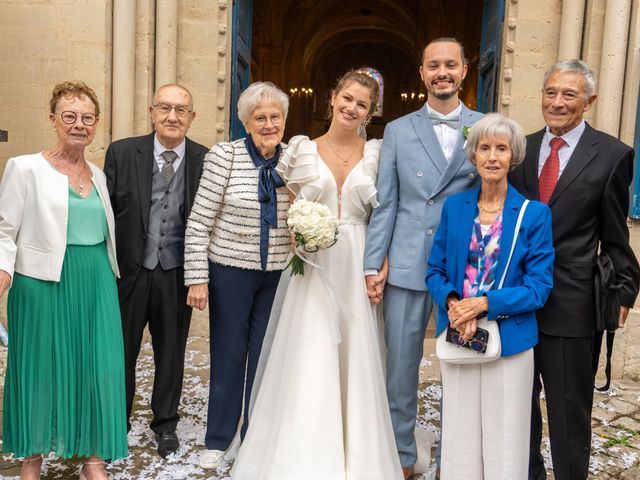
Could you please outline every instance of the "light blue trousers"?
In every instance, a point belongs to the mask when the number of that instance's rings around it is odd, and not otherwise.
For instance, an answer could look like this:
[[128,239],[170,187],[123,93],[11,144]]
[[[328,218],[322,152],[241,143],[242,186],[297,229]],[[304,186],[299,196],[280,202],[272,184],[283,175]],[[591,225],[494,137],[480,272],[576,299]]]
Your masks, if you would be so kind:
[[417,459],[417,451],[414,433],[417,411],[417,393],[419,378],[419,368],[423,353],[423,342],[427,325],[432,308],[432,300],[429,292],[411,290],[387,284],[384,293],[384,307],[385,339],[387,347],[387,391],[393,428],[399,455],[402,466],[409,467],[413,466]]

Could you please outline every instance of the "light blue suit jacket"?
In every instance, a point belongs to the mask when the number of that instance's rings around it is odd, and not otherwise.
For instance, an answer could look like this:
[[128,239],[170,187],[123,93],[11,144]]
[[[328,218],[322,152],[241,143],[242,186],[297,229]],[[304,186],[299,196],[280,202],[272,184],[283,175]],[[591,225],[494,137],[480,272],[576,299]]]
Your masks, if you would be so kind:
[[[545,304],[553,285],[553,265],[555,254],[553,247],[550,209],[544,204],[533,200],[527,207],[520,228],[518,238],[502,289],[495,289],[503,274],[513,239],[515,226],[520,209],[525,198],[509,185],[504,207],[502,231],[496,276],[496,286],[486,294],[489,303],[488,320],[499,320],[502,356],[512,355],[533,347],[538,342],[538,331],[535,311]],[[462,298],[464,277],[469,255],[469,248],[474,221],[478,211],[477,206],[479,187],[450,197],[445,203],[440,226],[436,234],[429,261],[426,281],[431,294],[438,307],[436,336],[446,328],[448,321],[445,301],[451,292]]]
[[443,202],[450,194],[460,192],[478,184],[478,177],[474,166],[468,161],[464,149],[464,127],[469,127],[482,117],[481,113],[470,110],[462,105],[459,139],[450,162],[444,156],[425,106],[419,110],[391,122],[386,126],[381,152],[377,184],[379,207],[374,210],[369,223],[364,260],[364,269],[380,269],[387,254],[389,259],[389,283],[398,287],[419,291],[426,290],[424,275],[433,239],[439,223]]

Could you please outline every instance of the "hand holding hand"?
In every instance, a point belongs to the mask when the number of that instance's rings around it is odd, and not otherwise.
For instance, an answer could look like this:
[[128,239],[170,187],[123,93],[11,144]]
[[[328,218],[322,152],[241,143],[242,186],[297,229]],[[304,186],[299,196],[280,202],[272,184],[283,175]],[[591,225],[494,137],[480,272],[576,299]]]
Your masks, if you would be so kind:
[[386,256],[382,266],[377,275],[369,275],[365,276],[367,288],[367,293],[371,303],[378,304],[382,301],[383,296],[389,269],[388,259]]
[[479,297],[471,297],[460,300],[451,305],[448,312],[449,321],[453,328],[460,330],[463,324],[473,321],[474,322],[479,315],[488,310],[488,300],[486,296],[481,296]]
[[207,306],[208,300],[208,284],[204,283],[205,284],[196,284],[189,286],[186,303],[188,305],[198,309],[199,310],[203,310]]
[[0,270],[0,297],[2,297],[11,284],[11,277],[8,272],[4,271],[5,270]]
[[380,274],[375,275],[369,275],[365,276],[365,278],[367,289],[367,294],[371,303],[375,304],[379,304],[381,302],[382,298],[383,287],[380,286],[381,281]]

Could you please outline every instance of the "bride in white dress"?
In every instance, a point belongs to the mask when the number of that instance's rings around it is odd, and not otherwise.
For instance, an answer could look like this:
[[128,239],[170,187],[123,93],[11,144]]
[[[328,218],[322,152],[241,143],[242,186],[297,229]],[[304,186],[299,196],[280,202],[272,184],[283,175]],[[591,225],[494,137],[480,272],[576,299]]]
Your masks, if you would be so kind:
[[292,276],[286,289],[274,338],[260,385],[254,386],[255,399],[248,430],[231,473],[234,480],[399,480],[403,478],[394,438],[385,388],[383,365],[383,343],[377,311],[369,302],[363,272],[363,253],[368,220],[372,208],[378,207],[375,186],[381,140],[366,141],[358,136],[359,127],[372,115],[379,93],[377,82],[365,74],[352,71],[342,77],[332,95],[332,119],[328,132],[314,141],[304,137],[293,137],[277,168],[290,190],[298,197],[326,204],[340,220],[338,240],[331,248],[308,255],[308,260],[319,267],[306,265],[304,276]]

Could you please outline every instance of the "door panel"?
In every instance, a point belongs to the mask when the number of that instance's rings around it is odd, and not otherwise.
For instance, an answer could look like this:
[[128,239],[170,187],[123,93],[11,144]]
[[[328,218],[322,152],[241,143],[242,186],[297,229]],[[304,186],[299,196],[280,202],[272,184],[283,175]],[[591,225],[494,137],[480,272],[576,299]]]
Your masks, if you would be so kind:
[[232,77],[231,94],[230,117],[230,138],[233,140],[246,136],[246,132],[237,115],[237,102],[241,93],[249,84],[250,78],[251,56],[252,12],[252,0],[234,0],[232,18],[233,26],[232,30],[233,34],[232,53]]
[[479,72],[478,85],[478,100],[477,107],[479,111],[486,112],[495,111],[497,107],[497,96],[498,78],[500,66],[500,57],[505,7],[505,0],[484,0],[483,5],[483,15],[480,54],[478,68]]

